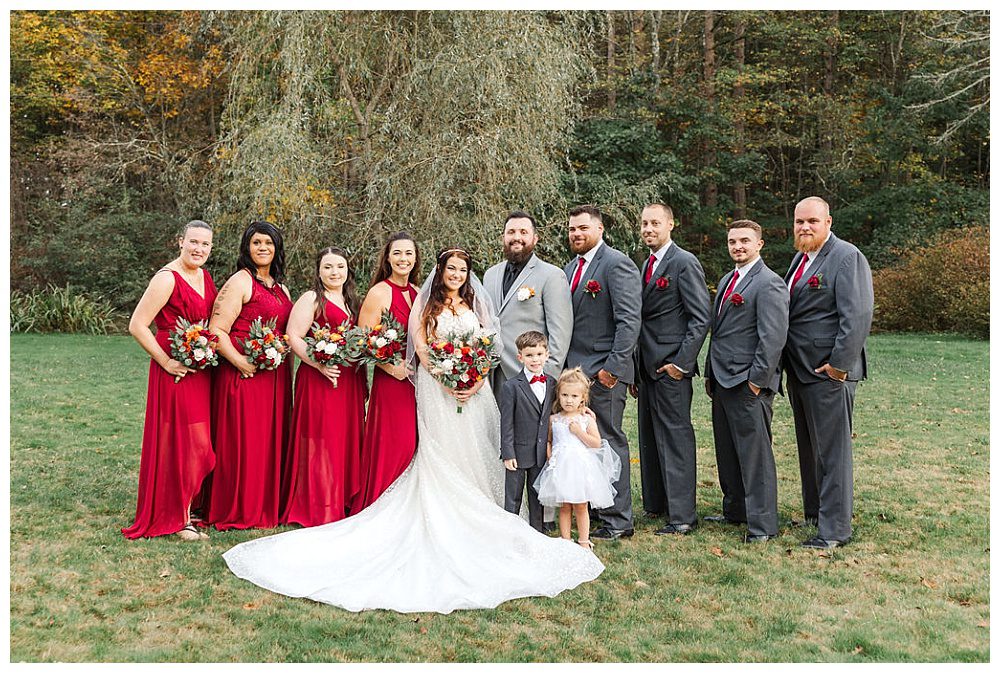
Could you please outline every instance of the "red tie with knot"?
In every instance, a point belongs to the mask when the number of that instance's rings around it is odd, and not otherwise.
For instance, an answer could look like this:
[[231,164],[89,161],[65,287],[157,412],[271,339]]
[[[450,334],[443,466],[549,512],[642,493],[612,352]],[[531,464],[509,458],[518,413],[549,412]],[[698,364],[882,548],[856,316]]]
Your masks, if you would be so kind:
[[533,384],[537,382],[545,383],[547,379],[546,375],[537,375],[533,376],[529,382],[529,384]]
[[720,302],[719,313],[720,313],[726,302],[730,297],[732,293],[739,278],[739,270],[735,269],[732,278],[725,291],[723,297],[721,304]]
[[794,288],[795,284],[799,281],[803,274],[805,267],[809,260],[808,254],[804,253],[801,262],[797,269],[795,274],[789,287],[790,293]]
[[648,284],[651,278],[655,264],[656,260],[655,254],[651,254],[648,260],[645,274],[644,279],[644,284]]
[[578,258],[578,266],[573,278],[571,286],[571,293],[575,291],[580,281],[583,267],[585,263],[586,259],[582,256]]

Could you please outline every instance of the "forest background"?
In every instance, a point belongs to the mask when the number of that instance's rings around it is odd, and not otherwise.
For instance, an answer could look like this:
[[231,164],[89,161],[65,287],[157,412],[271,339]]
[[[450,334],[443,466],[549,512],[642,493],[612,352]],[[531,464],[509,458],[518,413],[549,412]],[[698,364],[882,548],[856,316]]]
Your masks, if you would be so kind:
[[217,226],[210,269],[219,283],[234,270],[239,234],[251,219],[267,219],[283,229],[293,295],[307,287],[315,250],[332,243],[348,249],[364,291],[375,255],[388,232],[410,229],[425,253],[459,243],[472,249],[479,273],[501,257],[500,230],[508,210],[525,209],[540,219],[540,256],[561,266],[569,257],[565,244],[566,209],[580,203],[596,203],[606,215],[607,240],[638,260],[646,257],[636,225],[642,206],[654,200],[669,203],[679,218],[674,238],[700,258],[711,286],[730,265],[725,244],[725,222],[747,216],[765,227],[765,261],[781,274],[791,259],[791,216],[795,201],[815,193],[831,202],[836,234],[860,246],[876,271],[876,329],[962,332],[988,336],[989,90],[989,17],[987,11],[632,11],[461,11],[200,12],[196,11],[16,11],[11,20],[11,300],[13,329],[46,329],[31,309],[55,297],[82,297],[106,309],[101,329],[120,327],[154,271],[175,254],[173,239],[183,222],[199,217]]

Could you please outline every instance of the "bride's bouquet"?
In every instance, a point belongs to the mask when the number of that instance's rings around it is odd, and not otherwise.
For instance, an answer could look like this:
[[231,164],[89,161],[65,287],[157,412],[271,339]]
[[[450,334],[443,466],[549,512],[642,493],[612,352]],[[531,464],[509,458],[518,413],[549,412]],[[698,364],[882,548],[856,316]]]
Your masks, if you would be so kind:
[[276,370],[284,360],[289,349],[287,337],[277,331],[275,317],[265,323],[259,315],[251,324],[247,338],[243,343],[243,351],[249,362],[261,370]]
[[352,365],[361,359],[362,355],[359,343],[357,328],[352,328],[348,320],[332,329],[329,324],[320,325],[314,321],[310,330],[304,339],[308,356],[316,363],[325,366]]
[[[499,355],[495,342],[495,334],[476,331],[453,335],[447,340],[436,340],[429,343],[427,354],[430,373],[447,388],[455,390],[468,390],[487,377],[489,373],[499,362]],[[462,407],[460,403],[457,407],[457,413],[462,413]]]
[[402,363],[404,352],[406,348],[406,333],[390,310],[384,309],[381,315],[379,323],[366,330],[360,329],[361,357],[367,363],[375,364],[396,365]]
[[[218,357],[217,353],[219,340],[215,334],[211,333],[203,322],[192,323],[182,317],[178,317],[176,326],[169,334],[170,354],[173,359],[192,369],[201,370],[218,364]],[[181,376],[175,376],[175,383],[179,382]]]

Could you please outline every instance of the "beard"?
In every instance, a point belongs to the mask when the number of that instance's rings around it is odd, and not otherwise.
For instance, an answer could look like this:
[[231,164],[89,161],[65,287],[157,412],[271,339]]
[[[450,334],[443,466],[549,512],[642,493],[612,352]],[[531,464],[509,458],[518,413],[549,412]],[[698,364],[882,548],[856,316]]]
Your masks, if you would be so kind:
[[506,260],[510,263],[517,265],[525,263],[532,256],[535,245],[531,245],[525,244],[519,252],[514,252],[508,247],[504,245],[504,253]]
[[816,252],[823,246],[824,242],[825,241],[814,235],[812,237],[806,238],[795,236],[794,246],[797,251],[809,254]]

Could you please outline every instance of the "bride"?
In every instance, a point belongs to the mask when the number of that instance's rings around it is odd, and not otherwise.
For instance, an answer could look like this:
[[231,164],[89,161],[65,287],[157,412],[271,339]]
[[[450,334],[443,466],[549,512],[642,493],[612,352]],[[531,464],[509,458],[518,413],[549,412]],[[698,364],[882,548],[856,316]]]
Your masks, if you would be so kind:
[[[434,611],[447,614],[457,609],[492,608],[505,601],[526,596],[552,596],[598,577],[605,567],[591,552],[571,542],[538,533],[521,518],[503,510],[503,466],[499,458],[499,413],[491,388],[483,381],[469,391],[451,391],[439,383],[424,369],[427,339],[480,329],[499,332],[485,292],[472,273],[469,253],[454,247],[439,254],[433,276],[425,283],[410,315],[408,357],[414,352],[422,365],[415,374],[419,443],[413,462],[377,501],[355,516],[322,526],[300,529],[243,543],[225,552],[224,559],[234,574],[273,592],[335,605],[351,611],[380,608],[404,612]],[[456,399],[464,411],[456,414]]]

